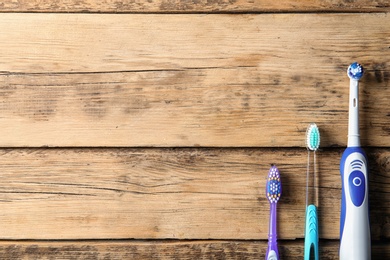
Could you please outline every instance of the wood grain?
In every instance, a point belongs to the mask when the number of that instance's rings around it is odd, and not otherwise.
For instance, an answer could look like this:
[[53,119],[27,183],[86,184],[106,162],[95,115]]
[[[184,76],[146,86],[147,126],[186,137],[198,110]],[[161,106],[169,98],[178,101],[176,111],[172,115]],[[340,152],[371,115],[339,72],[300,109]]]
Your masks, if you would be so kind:
[[[361,83],[361,136],[363,146],[387,147],[390,141],[389,88],[390,75],[387,69],[390,60],[389,29],[390,17],[386,14],[313,14],[247,15],[171,15],[168,20],[166,15],[28,14],[3,14],[0,18],[0,26],[4,28],[0,38],[0,113],[1,147],[39,147],[44,146],[77,147],[151,146],[160,147],[301,147],[308,122],[316,121],[322,132],[322,147],[345,146],[347,140],[348,80],[345,71],[350,62],[356,59],[366,67],[366,73]],[[356,29],[361,20],[365,22]]]
[[353,1],[339,0],[305,0],[301,1],[287,0],[282,1],[262,0],[256,0],[252,1],[248,0],[228,1],[226,0],[212,1],[159,0],[141,1],[134,1],[124,0],[120,1],[112,0],[99,1],[85,0],[61,0],[57,1],[43,0],[32,0],[28,1],[18,0],[6,0],[1,2],[0,12],[80,12],[84,13],[89,12],[142,13],[150,12],[155,13],[193,13],[191,12],[220,13],[255,12],[322,12],[326,11],[337,12],[385,12],[389,11],[389,3],[385,0],[370,1],[366,0],[357,0]]
[[[271,163],[277,163],[282,175],[283,194],[279,204],[279,239],[302,239],[305,207],[306,159],[307,153],[305,149],[118,149],[41,149],[9,149],[1,150],[0,166],[2,170],[0,197],[1,208],[0,219],[1,239],[186,239],[267,239],[268,231],[269,204],[264,194],[266,178]],[[318,156],[320,170],[319,207],[320,237],[326,239],[337,239],[339,235],[339,223],[341,187],[338,167],[341,151],[332,149],[319,152]],[[371,168],[370,191],[372,239],[376,240],[390,237],[388,221],[390,215],[389,182],[390,149],[376,149],[368,151]]]
[[319,211],[321,259],[338,259],[341,182],[338,167],[343,148],[346,144],[348,83],[345,71],[350,62],[357,60],[365,66],[366,72],[361,82],[361,138],[369,157],[370,215],[373,259],[390,259],[390,180],[390,114],[389,107],[390,21],[388,1],[347,0],[279,1],[262,0],[216,1],[153,0],[148,1],[32,0],[0,1],[0,137],[0,259],[264,259],[268,234],[269,205],[264,193],[267,172],[271,163],[276,163],[282,174],[283,193],[278,208],[278,230],[281,259],[302,259],[307,155],[303,140],[308,122],[314,121],[320,126],[322,143],[318,154],[319,170]]
[[[78,259],[82,260],[101,259],[133,259],[137,260],[158,259],[235,259],[239,260],[246,259],[264,259],[267,245],[266,241],[170,241],[152,240],[150,241],[75,241],[57,242],[43,241],[21,242],[6,241],[0,243],[0,257],[3,259]],[[295,260],[302,259],[303,255],[303,241],[279,241],[279,247],[280,257],[284,259]],[[334,241],[320,241],[320,258],[325,260],[338,259],[339,243]],[[389,243],[374,243],[372,245],[372,259],[386,259],[390,257],[390,247]]]

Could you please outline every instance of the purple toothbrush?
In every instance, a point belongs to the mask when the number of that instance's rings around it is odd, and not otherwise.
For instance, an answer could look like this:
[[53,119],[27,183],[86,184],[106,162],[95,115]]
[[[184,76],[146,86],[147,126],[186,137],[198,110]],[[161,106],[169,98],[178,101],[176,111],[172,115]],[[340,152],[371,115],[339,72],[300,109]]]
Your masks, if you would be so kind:
[[279,171],[276,166],[272,165],[269,171],[266,187],[266,195],[270,203],[270,213],[268,242],[268,246],[266,255],[265,260],[279,260],[279,254],[277,244],[277,203],[280,198],[282,190],[280,176]]

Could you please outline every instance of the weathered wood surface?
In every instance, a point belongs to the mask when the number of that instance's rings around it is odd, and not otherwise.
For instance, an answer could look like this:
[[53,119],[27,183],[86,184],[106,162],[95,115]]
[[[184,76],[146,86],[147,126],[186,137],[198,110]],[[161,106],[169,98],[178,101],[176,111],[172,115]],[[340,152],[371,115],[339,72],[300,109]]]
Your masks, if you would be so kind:
[[[244,259],[264,259],[267,245],[266,241],[215,241],[211,240],[207,241],[152,241],[77,241],[55,242],[42,241],[20,242],[7,241],[0,243],[0,258],[5,259],[77,259],[81,260],[104,259],[133,259],[137,260],[158,259],[204,259],[202,260],[215,259],[241,260]],[[298,241],[279,241],[279,251],[281,259],[295,260],[302,259],[303,255],[303,240]],[[338,259],[339,242],[331,241],[320,241],[320,258],[324,260]],[[386,259],[390,258],[390,243],[373,243],[372,245],[372,259]]]
[[388,1],[384,0],[371,1],[367,0],[356,0],[352,1],[342,0],[302,0],[298,1],[294,0],[275,1],[271,0],[244,0],[234,1],[222,0],[214,1],[160,0],[138,1],[120,0],[122,1],[112,0],[99,1],[83,0],[61,0],[57,1],[47,0],[5,0],[0,2],[0,12],[84,12],[96,12],[100,13],[105,12],[125,13],[129,12],[134,13],[145,13],[149,12],[158,13],[178,13],[176,12],[189,13],[194,12],[199,13],[244,12],[321,12],[325,11],[338,12],[384,12],[390,10]]
[[[305,204],[306,165],[307,153],[305,149],[133,149],[41,149],[2,149],[0,155],[0,165],[2,176],[0,183],[0,238],[5,239],[231,239],[267,239],[268,231],[269,204],[264,193],[267,174],[271,163],[277,163],[282,175],[283,194],[279,204],[279,239],[294,239],[303,237]],[[336,240],[339,236],[339,223],[341,188],[338,166],[341,153],[340,149],[319,151],[319,210],[320,238]],[[390,237],[388,221],[390,214],[389,183],[390,149],[374,149],[368,151],[371,170],[370,183],[371,223],[373,240]]]
[[345,71],[350,62],[356,59],[366,67],[366,73],[361,83],[361,132],[363,146],[388,146],[390,140],[389,82],[390,74],[387,68],[390,62],[389,28],[390,16],[386,14],[316,14],[242,15],[171,15],[167,20],[167,15],[59,14],[1,14],[0,21],[2,32],[0,36],[0,125],[0,147],[81,146],[134,146],[181,147],[206,146],[231,147],[289,147],[304,146],[302,141],[308,122],[315,121],[323,132],[322,147],[346,145],[349,80]]
[[307,155],[303,140],[308,122],[314,121],[320,126],[322,142],[318,156],[320,177],[319,181],[320,259],[338,259],[339,218],[341,185],[338,167],[342,149],[347,140],[348,79],[344,70],[355,59],[365,65],[366,73],[361,82],[361,138],[369,156],[370,176],[370,214],[372,233],[372,259],[390,259],[389,193],[390,185],[390,113],[389,106],[390,22],[388,1],[347,0],[279,1],[262,0],[212,1],[154,0],[149,1],[31,0],[0,1],[0,148],[0,259],[263,259],[265,254],[268,229],[269,206],[264,193],[267,172],[271,163],[276,163],[282,172],[283,193],[278,209],[280,254],[283,259],[302,259]]

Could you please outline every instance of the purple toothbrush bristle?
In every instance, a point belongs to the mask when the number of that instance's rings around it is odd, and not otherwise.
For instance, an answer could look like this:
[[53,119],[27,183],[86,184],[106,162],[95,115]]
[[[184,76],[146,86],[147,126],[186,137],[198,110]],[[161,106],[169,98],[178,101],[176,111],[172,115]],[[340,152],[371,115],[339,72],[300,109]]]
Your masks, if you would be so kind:
[[267,189],[266,191],[267,197],[271,204],[272,203],[277,203],[281,195],[281,186],[280,175],[278,170],[276,166],[272,166],[270,170],[269,171],[267,183]]

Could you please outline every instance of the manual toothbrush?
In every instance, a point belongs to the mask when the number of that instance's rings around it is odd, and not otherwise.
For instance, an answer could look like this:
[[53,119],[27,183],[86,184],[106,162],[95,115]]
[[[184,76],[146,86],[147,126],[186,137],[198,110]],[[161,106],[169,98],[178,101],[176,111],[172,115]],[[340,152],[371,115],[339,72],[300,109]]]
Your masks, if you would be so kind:
[[[311,123],[307,128],[306,137],[306,146],[308,150],[307,170],[306,183],[306,214],[305,235],[304,260],[310,260],[312,255],[315,260],[319,260],[319,248],[318,244],[319,240],[317,211],[318,199],[316,179],[317,175],[316,170],[317,166],[316,159],[316,152],[319,147],[320,141],[320,135],[318,127],[315,123]],[[313,151],[313,175],[310,174],[310,151]],[[312,191],[314,192],[309,193],[309,183],[313,186]]]
[[279,260],[279,255],[277,243],[277,203],[279,200],[281,195],[282,189],[279,171],[275,165],[272,165],[269,171],[268,177],[266,185],[266,195],[270,203],[270,212],[269,229],[268,242],[268,246],[265,259],[268,260]]
[[340,260],[367,260],[371,259],[371,251],[370,230],[368,206],[368,174],[367,159],[363,150],[360,146],[359,127],[359,118],[358,81],[363,75],[363,67],[359,64],[355,62],[348,67],[347,73],[350,79],[349,114],[348,137],[348,145],[342,156],[340,166],[340,170],[342,182],[342,196],[340,226]]

